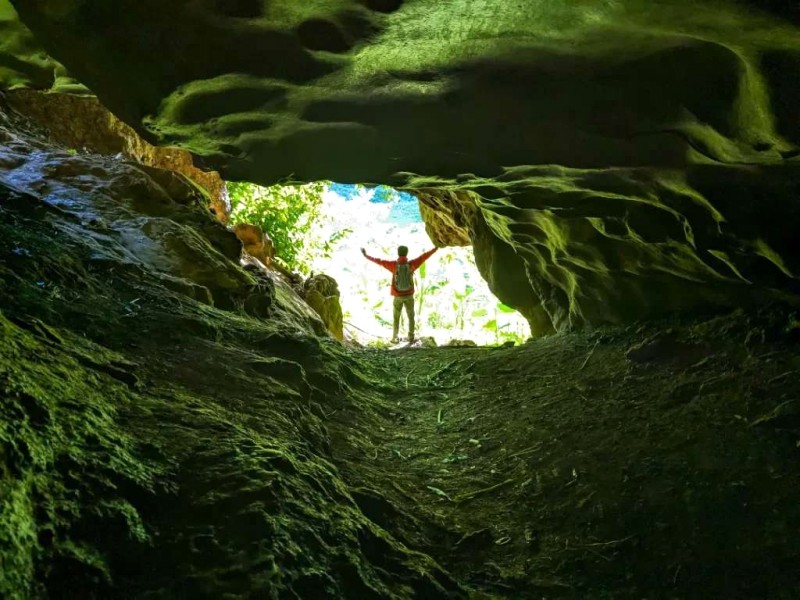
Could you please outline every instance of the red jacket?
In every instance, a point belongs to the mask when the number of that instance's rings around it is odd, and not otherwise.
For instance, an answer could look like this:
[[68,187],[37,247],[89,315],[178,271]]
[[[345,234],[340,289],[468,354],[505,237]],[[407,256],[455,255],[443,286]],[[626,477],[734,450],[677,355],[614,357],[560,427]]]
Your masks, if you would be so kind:
[[395,286],[394,274],[396,270],[398,263],[408,263],[412,274],[433,254],[436,252],[437,248],[433,249],[409,261],[407,257],[399,257],[395,260],[389,260],[377,258],[367,255],[365,255],[367,259],[387,269],[392,272],[391,287],[391,295],[396,297],[399,296],[405,296],[414,294],[413,279],[411,288],[402,292],[398,291]]

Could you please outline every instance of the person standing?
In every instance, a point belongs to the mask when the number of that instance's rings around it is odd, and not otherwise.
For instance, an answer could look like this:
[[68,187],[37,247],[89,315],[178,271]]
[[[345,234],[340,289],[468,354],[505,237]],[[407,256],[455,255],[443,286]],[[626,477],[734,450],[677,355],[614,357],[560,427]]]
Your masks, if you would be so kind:
[[408,247],[400,245],[397,250],[398,257],[394,260],[377,258],[368,255],[365,249],[361,248],[362,254],[369,260],[383,267],[392,273],[391,288],[391,294],[393,298],[393,330],[392,343],[398,343],[399,321],[403,308],[405,308],[409,323],[408,328],[408,339],[410,344],[415,341],[415,327],[414,286],[413,273],[432,255],[436,252],[437,248],[432,249],[411,260],[408,259]]

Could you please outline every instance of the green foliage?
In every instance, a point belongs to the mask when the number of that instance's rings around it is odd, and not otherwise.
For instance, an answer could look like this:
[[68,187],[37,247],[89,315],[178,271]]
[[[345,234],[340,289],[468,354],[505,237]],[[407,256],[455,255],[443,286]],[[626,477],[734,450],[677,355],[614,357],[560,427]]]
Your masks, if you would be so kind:
[[318,182],[297,186],[272,186],[267,188],[248,183],[238,182],[228,182],[227,186],[231,202],[230,224],[248,223],[258,226],[268,234],[273,241],[276,255],[280,258],[291,268],[306,273],[310,271],[310,263],[315,257],[312,252],[330,252],[335,242],[347,233],[343,231],[336,232],[331,239],[312,239],[317,221],[322,217],[323,195],[327,184]]

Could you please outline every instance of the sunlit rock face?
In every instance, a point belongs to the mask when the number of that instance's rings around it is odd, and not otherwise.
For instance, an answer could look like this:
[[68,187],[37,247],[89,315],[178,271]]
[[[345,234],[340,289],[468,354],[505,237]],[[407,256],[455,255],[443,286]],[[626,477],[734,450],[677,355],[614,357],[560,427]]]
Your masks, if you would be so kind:
[[317,274],[306,280],[303,285],[302,296],[321,318],[335,339],[344,340],[343,315],[340,300],[340,294],[337,282],[332,277],[322,274]]
[[381,183],[443,194],[470,193],[479,208],[457,242],[468,235],[500,298],[526,313],[537,332],[632,319],[701,306],[739,304],[791,289],[797,273],[795,241],[784,226],[795,217],[798,194],[800,14],[789,2],[583,2],[460,0],[451,2],[384,0],[180,2],[82,0],[57,4],[28,0],[12,2],[42,45],[117,114],[153,142],[186,147],[225,176],[268,184],[279,180]]
[[224,183],[218,173],[204,171],[194,166],[191,154],[185,150],[177,148],[165,148],[154,146],[145,141],[129,126],[110,113],[94,96],[57,93],[47,93],[26,89],[19,89],[8,92],[7,101],[15,110],[32,119],[46,130],[52,140],[76,151],[87,151],[103,154],[118,154],[145,165],[180,173],[201,187],[208,194],[210,211],[223,223],[227,222],[229,207]]

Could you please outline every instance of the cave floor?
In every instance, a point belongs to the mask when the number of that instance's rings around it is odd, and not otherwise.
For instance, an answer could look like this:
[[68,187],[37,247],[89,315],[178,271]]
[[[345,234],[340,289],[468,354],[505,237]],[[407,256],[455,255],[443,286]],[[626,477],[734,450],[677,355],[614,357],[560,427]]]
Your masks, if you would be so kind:
[[800,528],[800,507],[795,503],[800,485],[800,405],[800,351],[786,328],[786,316],[762,320],[738,313],[689,324],[673,322],[549,337],[512,349],[474,348],[408,349],[391,352],[375,350],[358,351],[358,360],[379,394],[328,415],[334,457],[364,514],[410,547],[429,554],[479,597],[538,598],[565,597],[592,598],[796,598],[800,592],[800,550],[793,539]]

